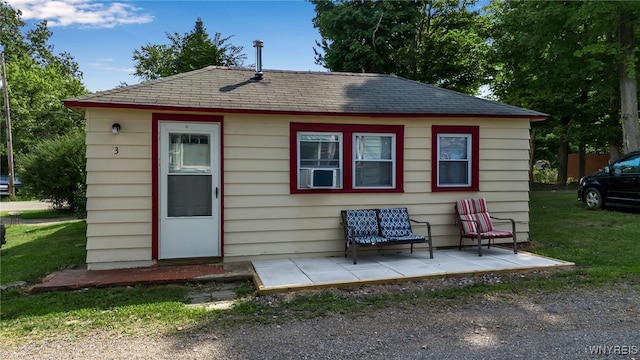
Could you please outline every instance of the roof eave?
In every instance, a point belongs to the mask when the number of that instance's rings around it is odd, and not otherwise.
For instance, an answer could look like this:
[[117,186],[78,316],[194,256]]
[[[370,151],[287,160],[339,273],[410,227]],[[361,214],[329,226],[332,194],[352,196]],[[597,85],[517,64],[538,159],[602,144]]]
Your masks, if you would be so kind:
[[275,115],[297,115],[320,116],[339,116],[358,117],[389,118],[393,117],[406,118],[441,117],[454,118],[507,118],[528,119],[531,121],[541,121],[547,119],[548,115],[544,114],[477,114],[455,113],[373,113],[351,112],[292,111],[282,110],[237,109],[217,108],[199,108],[175,106],[130,104],[122,103],[107,103],[74,101],[63,101],[64,105],[79,113],[84,114],[86,108],[130,109],[145,110],[168,111],[177,111],[200,112],[222,114],[252,114]]

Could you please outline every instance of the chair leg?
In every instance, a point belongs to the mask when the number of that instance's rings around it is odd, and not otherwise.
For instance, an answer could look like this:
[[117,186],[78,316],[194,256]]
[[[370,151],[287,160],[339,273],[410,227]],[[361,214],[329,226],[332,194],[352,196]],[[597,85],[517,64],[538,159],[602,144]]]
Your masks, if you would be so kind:
[[430,259],[433,259],[433,253],[432,240],[430,239],[428,243],[429,245]]
[[344,255],[346,259],[348,255],[348,250],[349,246],[353,243],[352,238],[353,240],[353,232],[351,228],[347,228],[347,231],[345,240],[345,248]]
[[353,264],[357,264],[357,246],[356,244],[352,244],[352,250]]
[[511,220],[512,228],[513,239],[514,245],[513,244],[514,254],[517,254],[517,238],[515,222],[512,218]]
[[413,251],[413,243],[411,243],[410,246],[410,252],[412,255]]
[[463,239],[461,235],[459,243],[459,251],[461,251],[462,247],[462,239]]
[[482,249],[481,238],[479,234],[477,239],[478,243],[478,255],[481,256],[482,256]]

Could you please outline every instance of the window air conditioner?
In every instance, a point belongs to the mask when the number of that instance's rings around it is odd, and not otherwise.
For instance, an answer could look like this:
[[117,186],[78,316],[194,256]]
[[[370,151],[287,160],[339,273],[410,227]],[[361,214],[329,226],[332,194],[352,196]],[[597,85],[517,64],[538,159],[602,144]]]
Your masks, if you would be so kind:
[[315,169],[309,169],[308,186],[310,188],[333,188],[337,187],[338,181],[338,169],[327,169],[317,168]]

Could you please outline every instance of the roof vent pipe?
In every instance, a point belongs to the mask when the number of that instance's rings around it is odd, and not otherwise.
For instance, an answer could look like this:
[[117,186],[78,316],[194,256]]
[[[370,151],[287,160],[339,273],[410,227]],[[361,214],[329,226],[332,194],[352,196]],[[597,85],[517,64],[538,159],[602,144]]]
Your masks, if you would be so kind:
[[256,49],[256,68],[255,75],[254,79],[259,80],[263,79],[262,62],[262,48],[264,44],[265,43],[261,40],[253,40],[253,45]]

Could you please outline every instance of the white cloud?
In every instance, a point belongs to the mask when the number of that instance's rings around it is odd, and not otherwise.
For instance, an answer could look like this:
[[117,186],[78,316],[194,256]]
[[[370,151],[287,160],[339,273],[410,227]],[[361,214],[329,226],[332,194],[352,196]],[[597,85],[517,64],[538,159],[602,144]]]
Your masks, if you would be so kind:
[[120,25],[131,24],[148,23],[154,20],[152,16],[144,13],[142,9],[131,4],[120,2],[99,2],[92,0],[4,0],[13,8],[22,11],[22,20],[47,20],[47,27],[56,27],[75,26],[97,28],[112,28]]
[[119,66],[115,65],[114,66],[115,60],[111,58],[102,58],[98,59],[94,59],[91,61],[86,63],[86,65],[103,71],[107,71],[125,73],[130,74],[136,71],[134,67]]

